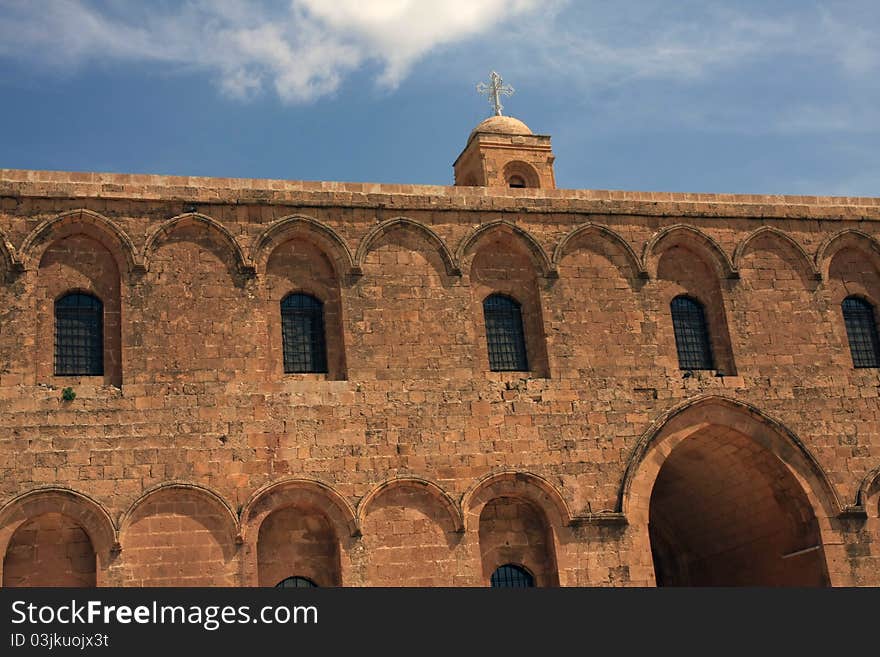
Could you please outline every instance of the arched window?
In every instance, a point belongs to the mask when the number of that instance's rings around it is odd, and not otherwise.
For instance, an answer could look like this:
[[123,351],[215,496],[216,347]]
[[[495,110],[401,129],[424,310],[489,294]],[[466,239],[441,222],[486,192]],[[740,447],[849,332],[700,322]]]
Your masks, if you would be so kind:
[[313,296],[300,293],[287,295],[281,302],[282,333],[284,368],[285,373],[327,373],[327,366],[323,311],[323,303]]
[[540,178],[537,171],[534,166],[523,161],[511,161],[506,164],[502,171],[503,178],[509,187],[514,188],[540,188]]
[[878,338],[873,305],[866,300],[855,296],[848,296],[842,303],[842,310],[852,356],[854,368],[875,368],[880,367],[880,342]]
[[103,304],[96,296],[83,293],[70,293],[55,301],[55,333],[54,372],[56,376],[92,376],[103,375]]
[[491,576],[491,587],[496,588],[512,587],[525,588],[534,587],[535,585],[533,576],[523,567],[513,564],[500,565]]
[[490,368],[493,371],[527,371],[528,367],[521,311],[521,306],[515,299],[499,294],[493,294],[486,298],[483,303]]
[[316,583],[310,579],[298,576],[293,576],[287,578],[276,584],[275,588],[315,588],[319,586]]
[[676,296],[671,303],[671,311],[675,338],[680,368],[684,370],[706,370],[713,369],[713,360],[707,324],[703,307],[699,301],[686,296]]

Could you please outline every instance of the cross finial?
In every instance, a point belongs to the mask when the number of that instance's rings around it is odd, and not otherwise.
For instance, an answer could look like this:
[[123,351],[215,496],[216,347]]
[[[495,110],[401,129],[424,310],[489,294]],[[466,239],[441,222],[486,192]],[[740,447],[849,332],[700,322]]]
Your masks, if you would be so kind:
[[489,84],[482,82],[477,85],[477,89],[478,93],[487,95],[489,102],[493,107],[495,116],[501,116],[503,107],[500,100],[501,95],[513,95],[514,89],[508,85],[504,85],[501,76],[493,70],[490,75],[490,80]]

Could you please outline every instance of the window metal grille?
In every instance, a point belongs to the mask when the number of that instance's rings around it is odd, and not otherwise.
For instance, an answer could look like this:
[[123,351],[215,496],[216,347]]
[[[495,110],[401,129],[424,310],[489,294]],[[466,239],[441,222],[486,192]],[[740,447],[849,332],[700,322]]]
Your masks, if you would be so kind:
[[311,295],[298,293],[289,295],[281,301],[282,335],[284,367],[285,373],[326,373],[327,369],[323,308],[322,302]]
[[713,360],[707,324],[702,304],[694,299],[684,296],[678,296],[671,301],[671,309],[674,332],[680,368],[684,370],[706,370],[713,369]]
[[54,368],[55,376],[90,376],[103,374],[103,307],[101,301],[92,295],[80,293],[69,293],[55,302],[55,335]]
[[859,368],[875,368],[880,367],[880,342],[877,331],[873,306],[867,301],[859,297],[849,296],[842,303],[842,309],[854,367]]
[[527,371],[528,367],[520,303],[511,298],[498,294],[493,294],[485,299],[483,304],[488,348],[490,369],[494,371]]
[[491,587],[496,588],[513,587],[526,588],[535,586],[534,579],[530,573],[520,566],[512,564],[507,564],[499,567],[491,576]]
[[319,585],[307,578],[298,576],[293,576],[287,578],[276,584],[275,588],[315,588]]

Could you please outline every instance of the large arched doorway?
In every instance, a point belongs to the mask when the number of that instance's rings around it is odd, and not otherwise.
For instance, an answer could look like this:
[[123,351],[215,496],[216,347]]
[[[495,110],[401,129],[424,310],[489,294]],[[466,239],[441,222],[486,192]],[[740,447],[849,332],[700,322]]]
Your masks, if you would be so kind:
[[777,455],[744,433],[722,425],[704,423],[673,447],[660,468],[651,492],[649,512],[649,534],[657,584],[673,586],[826,586],[828,581],[818,522],[812,504],[798,480]]

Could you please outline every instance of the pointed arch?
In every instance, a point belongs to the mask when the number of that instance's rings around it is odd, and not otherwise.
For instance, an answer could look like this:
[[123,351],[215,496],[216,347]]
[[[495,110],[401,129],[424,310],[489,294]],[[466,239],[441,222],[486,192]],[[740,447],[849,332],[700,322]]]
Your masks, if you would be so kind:
[[478,242],[492,234],[499,232],[511,234],[524,244],[539,272],[546,278],[558,278],[556,267],[540,244],[529,232],[507,220],[498,220],[480,225],[470,232],[460,243],[456,250],[455,260],[459,267],[463,262],[465,257],[474,247]]
[[359,525],[362,526],[369,511],[369,507],[376,498],[385,492],[398,488],[407,488],[425,492],[445,509],[449,515],[453,532],[461,532],[465,528],[460,508],[448,494],[437,484],[427,479],[414,476],[397,476],[387,479],[379,484],[360,500],[357,509],[357,517]]
[[646,514],[655,479],[663,463],[675,447],[689,436],[709,426],[717,425],[743,434],[778,458],[796,478],[812,503],[817,516],[835,517],[843,510],[838,495],[824,470],[797,435],[780,422],[752,405],[735,399],[717,395],[701,395],[676,406],[659,417],[644,433],[632,450],[618,494],[617,511],[622,513],[632,522],[635,508]]
[[763,236],[773,237],[792,247],[799,257],[806,272],[808,277],[817,280],[821,280],[821,275],[817,269],[814,262],[800,244],[788,234],[772,226],[762,226],[757,229],[744,238],[736,247],[733,258],[733,265],[736,271],[739,271],[742,260],[748,247],[754,240]]
[[628,241],[616,232],[605,226],[592,223],[588,223],[577,227],[564,236],[555,248],[552,260],[554,268],[558,268],[567,252],[570,245],[583,236],[594,234],[620,249],[628,261],[634,274],[640,278],[647,278],[648,274],[644,268],[642,262]]
[[337,275],[344,273],[358,274],[359,269],[346,242],[333,228],[313,218],[303,215],[295,214],[283,217],[271,223],[257,238],[251,251],[250,259],[259,274],[265,274],[267,264],[275,248],[285,242],[296,237],[306,235],[337,265]]
[[739,272],[718,243],[712,238],[693,226],[682,224],[677,224],[666,228],[655,234],[645,245],[643,252],[643,268],[649,272],[650,276],[656,278],[659,256],[670,247],[682,244],[693,248],[707,256],[707,261],[714,266],[720,278],[739,279]]
[[156,496],[177,491],[187,492],[195,495],[206,501],[217,510],[227,523],[228,538],[232,541],[237,543],[240,535],[240,527],[237,515],[223,497],[211,489],[201,485],[188,482],[181,482],[174,481],[163,483],[150,488],[134,501],[121,517],[119,523],[119,532],[122,541],[126,531],[131,525],[139,508]]
[[242,539],[247,541],[252,531],[255,539],[262,521],[274,511],[289,506],[306,505],[315,507],[324,513],[331,521],[341,536],[346,534],[352,537],[360,536],[360,528],[356,512],[344,497],[331,486],[316,479],[302,478],[289,478],[267,484],[255,491],[243,508],[241,516]]
[[46,513],[58,513],[72,519],[81,526],[88,536],[102,567],[106,567],[111,553],[119,550],[118,531],[112,518],[102,504],[87,495],[66,487],[58,486],[49,486],[30,490],[13,498],[0,507],[0,555],[5,554],[10,540],[18,527],[28,521]]
[[361,241],[355,255],[355,264],[358,270],[362,270],[364,260],[376,241],[385,235],[399,228],[409,228],[424,234],[428,241],[436,247],[443,261],[448,275],[453,276],[460,276],[461,272],[457,262],[453,257],[443,239],[430,227],[420,222],[406,217],[401,216],[384,221],[373,228]]
[[483,506],[496,497],[513,497],[530,502],[542,510],[550,524],[556,528],[571,525],[572,515],[566,502],[556,487],[545,478],[532,473],[513,470],[505,470],[485,475],[473,484],[462,497],[461,506],[464,512],[465,529],[472,529],[478,522]]
[[820,245],[815,258],[815,266],[825,280],[829,279],[831,265],[834,258],[839,251],[847,247],[852,247],[858,249],[872,257],[876,268],[880,271],[880,243],[872,236],[862,231],[850,228],[842,230],[829,237]]
[[47,247],[56,240],[81,232],[98,241],[111,253],[116,261],[119,271],[131,275],[143,271],[143,260],[137,254],[133,243],[128,235],[117,225],[105,216],[87,209],[76,209],[59,214],[40,223],[30,232],[21,245],[20,254],[22,266],[26,269],[32,269],[38,266]]
[[194,212],[181,214],[170,219],[158,226],[147,239],[143,249],[142,256],[145,267],[149,270],[150,258],[157,248],[160,241],[170,235],[179,227],[192,224],[200,225],[216,233],[232,253],[236,266],[239,272],[246,275],[253,275],[255,271],[253,264],[246,257],[239,243],[226,227],[214,219],[206,215]]

